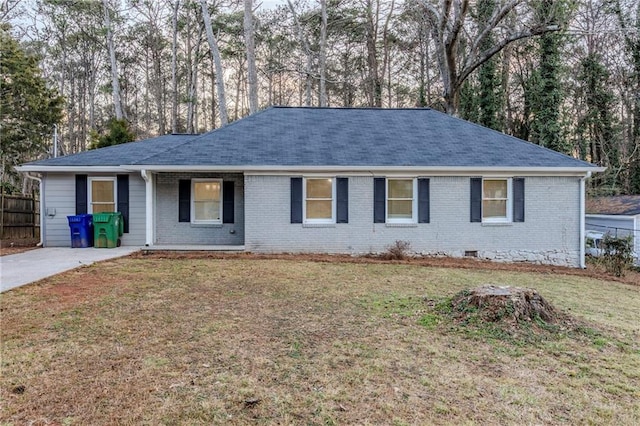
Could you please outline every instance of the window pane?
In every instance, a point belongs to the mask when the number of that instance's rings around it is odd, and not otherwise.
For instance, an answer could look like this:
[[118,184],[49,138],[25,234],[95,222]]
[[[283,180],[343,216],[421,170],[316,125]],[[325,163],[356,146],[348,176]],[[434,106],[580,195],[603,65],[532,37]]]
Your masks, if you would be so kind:
[[412,217],[412,210],[413,204],[411,200],[388,200],[388,218],[394,219],[398,219],[402,218],[411,219]]
[[483,200],[483,218],[492,218],[501,217],[503,218],[507,216],[507,200]]
[[413,198],[413,180],[394,180],[390,179],[388,182],[388,198]]
[[307,198],[332,198],[332,178],[326,179],[307,179],[306,182],[307,186],[306,190],[306,194]]
[[91,184],[92,192],[92,202],[114,202],[114,182],[112,181],[92,180]]
[[194,219],[198,221],[201,220],[220,220],[220,203],[216,201],[194,201]]
[[307,200],[306,205],[306,219],[332,219],[332,200]]
[[507,180],[483,180],[483,198],[500,198],[507,199]]
[[115,204],[112,204],[107,203],[103,204],[92,204],[92,213],[96,214],[97,213],[110,212],[114,212],[115,210]]
[[198,201],[220,201],[220,182],[194,182],[194,199]]

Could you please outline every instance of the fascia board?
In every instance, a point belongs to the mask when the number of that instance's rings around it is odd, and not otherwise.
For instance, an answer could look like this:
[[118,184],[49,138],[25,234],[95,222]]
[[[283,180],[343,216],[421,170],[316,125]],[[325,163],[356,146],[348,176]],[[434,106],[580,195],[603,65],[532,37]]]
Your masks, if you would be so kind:
[[494,175],[530,175],[553,176],[577,176],[582,177],[591,173],[602,172],[607,168],[597,167],[460,167],[446,166],[438,167],[404,166],[391,167],[387,166],[282,166],[213,166],[191,165],[187,166],[171,165],[125,165],[121,166],[128,170],[145,170],[153,172],[241,172],[247,175],[306,173],[345,173],[351,175],[361,175],[400,173],[419,174],[433,176],[441,175],[446,176],[472,176],[490,173]]
[[73,173],[86,173],[99,172],[119,173],[132,171],[130,169],[120,166],[48,166],[26,165],[24,166],[16,166],[15,169],[19,172],[39,172],[46,173],[44,172]]
[[635,219],[635,215],[623,215],[601,214],[591,214],[587,213],[584,217],[596,218],[607,219],[628,220],[633,220]]

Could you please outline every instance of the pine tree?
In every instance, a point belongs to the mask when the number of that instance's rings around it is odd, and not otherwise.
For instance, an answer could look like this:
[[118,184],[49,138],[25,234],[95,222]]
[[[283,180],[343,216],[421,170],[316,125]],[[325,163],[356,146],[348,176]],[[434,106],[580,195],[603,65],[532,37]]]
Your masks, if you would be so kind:
[[47,153],[47,145],[51,138],[53,126],[61,121],[63,100],[55,91],[49,88],[38,66],[38,58],[26,52],[20,44],[10,35],[10,25],[0,23],[0,123],[0,155],[2,159],[2,182],[9,181],[17,182],[18,178],[13,167],[26,161],[38,158]]

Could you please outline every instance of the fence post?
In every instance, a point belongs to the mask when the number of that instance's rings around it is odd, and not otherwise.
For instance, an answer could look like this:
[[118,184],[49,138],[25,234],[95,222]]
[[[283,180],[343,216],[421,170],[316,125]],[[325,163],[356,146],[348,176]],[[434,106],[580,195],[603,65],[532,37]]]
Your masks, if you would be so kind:
[[1,195],[0,200],[1,198],[0,205],[0,239],[4,239],[4,221],[5,199],[5,195],[4,186],[2,182],[0,182],[0,189]]

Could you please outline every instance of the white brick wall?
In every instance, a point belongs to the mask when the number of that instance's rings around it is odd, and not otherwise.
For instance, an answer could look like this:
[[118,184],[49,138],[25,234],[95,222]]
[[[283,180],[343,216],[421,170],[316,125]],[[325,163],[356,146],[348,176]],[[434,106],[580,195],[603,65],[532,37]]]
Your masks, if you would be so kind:
[[[156,225],[155,233],[156,237],[155,244],[189,244],[220,245],[244,245],[244,199],[243,178],[242,174],[190,173],[162,173],[155,176],[156,180],[156,215],[155,219]],[[218,178],[235,181],[235,196],[234,223],[217,225],[196,225],[186,222],[178,222],[178,187],[180,179],[192,179],[194,178]]]
[[248,251],[263,252],[335,252],[359,254],[383,251],[397,240],[409,241],[415,253],[463,256],[465,251],[478,251],[479,256],[499,260],[523,260],[573,266],[579,266],[579,177],[525,177],[525,222],[496,225],[469,222],[469,177],[432,177],[430,182],[431,202],[431,223],[402,227],[373,223],[373,177],[349,177],[349,223],[318,227],[290,223],[290,176],[245,176],[245,245]]

